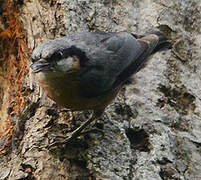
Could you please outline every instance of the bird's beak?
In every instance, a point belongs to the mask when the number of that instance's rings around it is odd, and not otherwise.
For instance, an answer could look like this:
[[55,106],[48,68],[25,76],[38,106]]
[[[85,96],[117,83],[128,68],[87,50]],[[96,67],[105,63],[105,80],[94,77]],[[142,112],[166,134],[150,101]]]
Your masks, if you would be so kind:
[[37,73],[43,71],[45,71],[49,69],[50,63],[43,59],[39,59],[41,60],[37,61],[30,66],[33,71],[33,73]]

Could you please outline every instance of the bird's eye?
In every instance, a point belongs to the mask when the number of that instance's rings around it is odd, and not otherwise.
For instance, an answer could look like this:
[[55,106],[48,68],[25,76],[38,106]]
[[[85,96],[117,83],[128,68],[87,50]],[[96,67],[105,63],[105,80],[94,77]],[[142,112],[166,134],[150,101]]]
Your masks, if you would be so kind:
[[58,57],[62,58],[63,56],[63,52],[59,51],[58,53]]
[[57,51],[59,52],[56,52],[53,54],[52,55],[50,58],[50,61],[57,61],[62,59],[63,57],[63,52],[61,51]]

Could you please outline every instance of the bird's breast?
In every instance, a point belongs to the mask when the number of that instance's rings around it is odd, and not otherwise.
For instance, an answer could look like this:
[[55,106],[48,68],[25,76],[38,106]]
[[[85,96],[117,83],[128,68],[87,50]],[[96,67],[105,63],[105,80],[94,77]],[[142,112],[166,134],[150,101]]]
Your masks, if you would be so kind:
[[100,96],[91,98],[85,97],[83,95],[80,83],[78,76],[74,75],[63,76],[54,76],[42,74],[38,73],[37,75],[36,73],[36,78],[47,96],[53,100],[58,104],[62,106],[70,109],[76,111],[89,110],[93,110],[104,109],[116,96],[119,90],[119,88],[108,93]]

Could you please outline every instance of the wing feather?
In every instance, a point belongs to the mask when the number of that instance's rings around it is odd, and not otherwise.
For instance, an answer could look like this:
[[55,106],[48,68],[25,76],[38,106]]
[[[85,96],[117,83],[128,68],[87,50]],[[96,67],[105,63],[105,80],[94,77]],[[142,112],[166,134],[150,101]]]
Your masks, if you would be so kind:
[[122,33],[118,33],[112,34],[110,37],[102,38],[96,46],[91,46],[95,49],[89,49],[86,54],[90,60],[86,66],[87,71],[81,74],[81,78],[82,90],[84,96],[90,97],[94,97],[99,96],[103,94],[116,87],[131,76],[137,70],[139,65],[138,58],[147,50],[148,46],[145,42],[141,43],[137,40],[129,33],[125,32],[120,32]]
[[147,36],[137,39],[131,34],[127,32],[114,33],[98,32],[84,32],[70,35],[61,41],[65,41],[69,48],[74,47],[82,52],[81,54],[85,56],[87,60],[82,63],[83,70],[80,74],[81,94],[86,97],[91,98],[95,97],[100,96],[123,83],[132,75],[140,69],[147,58],[151,53],[157,43],[157,36]]

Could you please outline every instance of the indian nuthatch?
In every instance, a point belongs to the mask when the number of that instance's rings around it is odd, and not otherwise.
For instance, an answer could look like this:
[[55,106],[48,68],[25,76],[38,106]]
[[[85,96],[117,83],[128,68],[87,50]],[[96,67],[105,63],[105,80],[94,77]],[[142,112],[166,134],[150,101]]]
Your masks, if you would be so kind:
[[38,46],[33,52],[31,57],[34,62],[31,66],[36,78],[46,94],[49,97],[57,103],[74,111],[93,110],[93,116],[89,119],[62,142],[58,142],[53,144],[62,144],[67,143],[79,135],[84,128],[103,113],[105,109],[117,95],[125,81],[142,68],[149,56],[160,50],[170,49],[171,45],[168,41],[165,35],[158,31],[154,31],[140,36],[127,32],[84,32],[71,34],[67,36],[48,41]]

